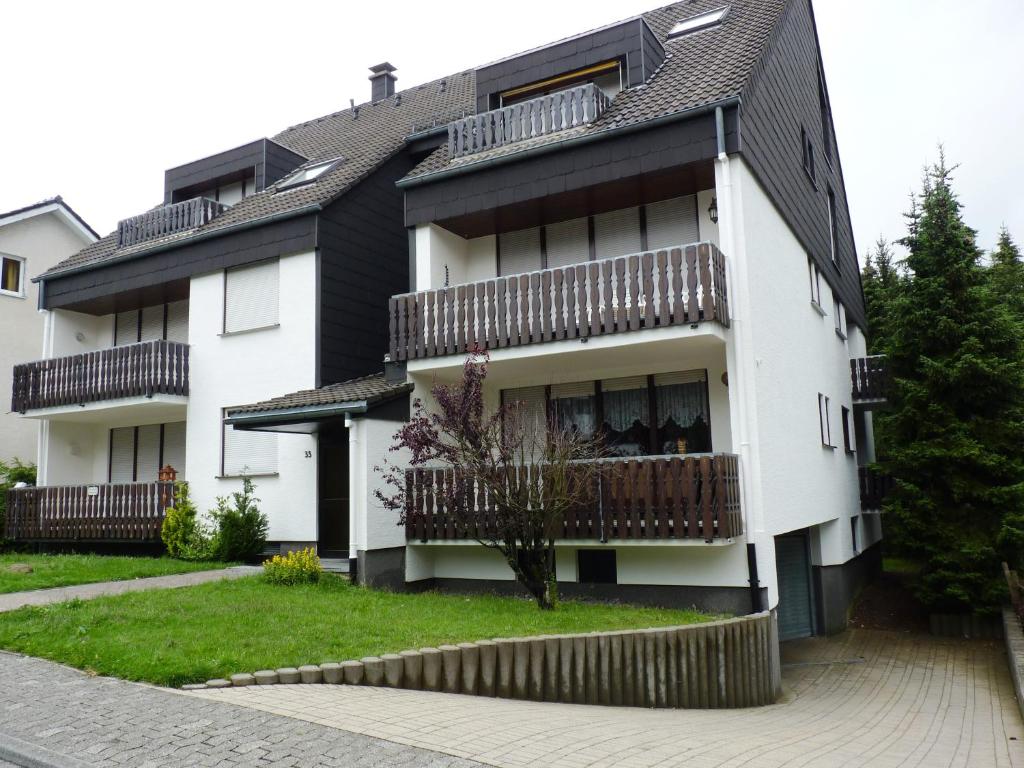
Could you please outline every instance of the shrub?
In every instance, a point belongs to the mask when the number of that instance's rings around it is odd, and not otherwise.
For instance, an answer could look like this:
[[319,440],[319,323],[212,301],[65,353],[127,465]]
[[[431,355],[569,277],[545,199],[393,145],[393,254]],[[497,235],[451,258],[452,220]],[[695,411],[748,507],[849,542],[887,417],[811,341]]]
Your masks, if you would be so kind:
[[311,547],[300,550],[291,551],[283,555],[276,555],[263,563],[264,577],[269,583],[288,585],[318,582],[322,574],[322,567],[319,558]]
[[230,497],[217,497],[217,508],[210,513],[216,527],[212,542],[212,554],[217,559],[223,561],[249,560],[260,554],[265,546],[268,529],[268,522],[266,517],[257,506],[258,499],[254,496],[254,485],[249,477],[242,476],[243,487],[241,492],[233,492]]
[[36,481],[36,466],[32,464],[24,464],[18,459],[14,459],[10,464],[0,460],[0,549],[4,548],[6,544],[4,537],[6,510],[6,501],[7,491],[20,481],[33,486]]
[[167,509],[161,532],[161,537],[170,556],[185,560],[203,560],[211,558],[211,533],[198,517],[196,508],[190,497],[187,482],[180,481],[175,484],[174,505]]

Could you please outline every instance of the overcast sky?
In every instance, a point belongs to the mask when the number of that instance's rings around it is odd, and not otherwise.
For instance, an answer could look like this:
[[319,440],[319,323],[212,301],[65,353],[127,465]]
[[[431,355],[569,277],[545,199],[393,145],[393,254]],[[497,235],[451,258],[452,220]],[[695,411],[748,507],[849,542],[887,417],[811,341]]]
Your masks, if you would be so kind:
[[[400,1],[366,3],[250,0],[172,5],[141,0],[123,3],[75,2],[19,2],[4,6],[0,69],[4,74],[0,135],[0,212],[60,193],[101,235],[113,230],[118,219],[141,212],[161,200],[164,169],[239,145],[368,98],[367,67],[387,59],[396,66],[401,89],[656,7],[658,0],[567,2],[524,0],[487,13],[488,6]],[[961,166],[955,177],[968,223],[979,231],[979,245],[989,249],[1004,222],[1019,241],[1024,239],[1024,158],[1017,135],[1024,124],[1024,89],[1021,85],[1024,3],[1019,0],[814,0],[858,250],[862,256],[880,234],[894,240],[904,233],[902,216],[910,191],[919,187],[922,165],[936,157],[936,145],[943,141],[948,157]]]

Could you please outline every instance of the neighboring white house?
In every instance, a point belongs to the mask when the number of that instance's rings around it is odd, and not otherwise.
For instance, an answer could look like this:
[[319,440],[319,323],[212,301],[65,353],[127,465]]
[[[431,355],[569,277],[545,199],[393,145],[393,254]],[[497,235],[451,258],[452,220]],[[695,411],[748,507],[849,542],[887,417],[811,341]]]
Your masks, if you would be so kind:
[[38,287],[30,278],[42,273],[97,239],[93,230],[58,196],[20,209],[0,214],[0,326],[3,330],[3,342],[0,346],[0,367],[5,373],[0,382],[0,460],[17,459],[25,463],[37,462],[38,425],[10,413],[12,380],[7,374],[15,364],[43,356],[44,315],[39,311]]

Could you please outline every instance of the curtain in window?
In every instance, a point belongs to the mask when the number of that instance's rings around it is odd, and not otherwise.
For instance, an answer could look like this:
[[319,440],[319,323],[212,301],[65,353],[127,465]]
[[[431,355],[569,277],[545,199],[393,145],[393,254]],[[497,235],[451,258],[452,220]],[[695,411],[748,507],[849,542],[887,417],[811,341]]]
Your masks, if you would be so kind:
[[604,413],[604,429],[608,446],[614,455],[623,456],[635,456],[646,455],[651,452],[650,441],[650,415],[647,376],[638,376],[602,382],[602,398]]
[[555,422],[563,428],[575,431],[587,439],[595,435],[596,423],[596,406],[593,381],[581,383],[556,385],[551,387],[551,398]]
[[657,410],[657,452],[663,454],[675,454],[711,451],[710,422],[705,373],[701,371],[655,375]]

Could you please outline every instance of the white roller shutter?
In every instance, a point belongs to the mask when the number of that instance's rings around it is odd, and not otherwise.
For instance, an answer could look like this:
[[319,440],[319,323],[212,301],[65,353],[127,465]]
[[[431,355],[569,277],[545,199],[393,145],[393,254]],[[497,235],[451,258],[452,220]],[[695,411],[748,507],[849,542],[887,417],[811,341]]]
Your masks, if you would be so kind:
[[647,377],[642,375],[636,376],[605,380],[602,381],[602,391],[607,392],[624,391],[647,388]]
[[279,265],[277,259],[227,270],[225,274],[225,332],[235,332],[275,325],[278,321],[279,291]]
[[166,336],[167,340],[183,343],[188,343],[188,312],[189,304],[187,300],[180,300],[182,301],[172,302],[167,305],[167,319]]
[[656,374],[653,379],[656,386],[665,386],[679,384],[699,383],[706,381],[706,369]]
[[594,216],[596,258],[601,259],[612,258],[635,253],[641,251],[641,237],[638,207],[633,207],[614,211]]
[[532,228],[499,234],[499,252],[500,274],[504,276],[526,273],[541,270],[540,228]]
[[572,220],[555,224],[547,225],[545,230],[546,242],[547,264],[548,268],[562,267],[589,261],[589,250],[588,221],[586,217]]
[[552,385],[551,390],[551,395],[552,399],[565,398],[572,398],[593,396],[595,393],[595,386],[593,381],[587,381],[583,382],[578,382]]
[[223,476],[238,476],[244,474],[252,475],[276,473],[278,469],[278,437],[277,433],[235,430],[231,425],[223,425]]
[[699,241],[699,234],[696,201],[696,195],[689,195],[646,205],[647,244],[651,250],[693,243]]
[[530,387],[509,389],[503,391],[503,404],[508,405],[518,402],[517,412],[523,421],[523,427],[526,434],[525,441],[526,447],[535,449],[540,446],[547,429],[547,420],[545,386]]
[[177,471],[177,480],[185,480],[185,468],[186,422],[176,422],[166,424],[164,426],[163,465],[169,465]]
[[130,310],[123,312],[118,312],[115,316],[115,346],[121,346],[138,343],[139,323],[139,310]]
[[161,425],[146,425],[138,427],[135,478],[136,482],[152,482],[157,480],[160,466],[161,432]]
[[134,466],[135,444],[134,438],[135,428],[130,427],[110,429],[110,446],[109,483],[129,483],[134,481]]
[[146,341],[159,340],[164,338],[164,304],[145,307],[141,310],[142,320],[140,335],[140,341]]

